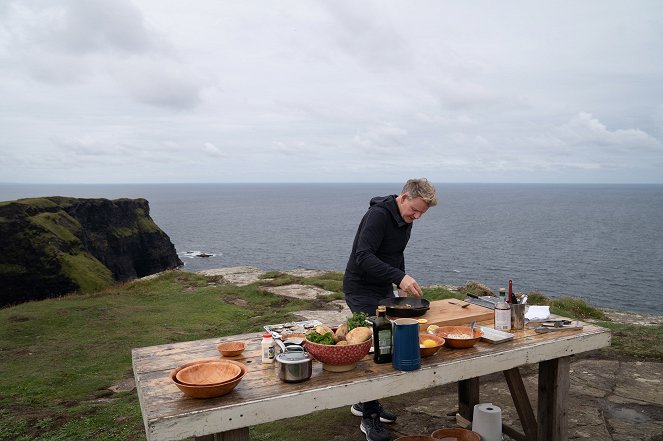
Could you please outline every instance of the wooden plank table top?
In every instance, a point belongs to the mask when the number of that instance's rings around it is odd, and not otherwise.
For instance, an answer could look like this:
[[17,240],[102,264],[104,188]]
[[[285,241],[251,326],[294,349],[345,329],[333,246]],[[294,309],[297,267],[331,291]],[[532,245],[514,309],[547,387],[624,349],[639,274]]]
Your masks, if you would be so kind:
[[[610,345],[610,331],[604,328],[585,324],[582,330],[538,334],[532,329],[515,331],[513,340],[498,344],[492,344],[481,341],[470,349],[451,349],[444,347],[434,356],[422,359],[421,369],[408,372],[394,370],[391,364],[374,364],[370,354],[358,363],[356,370],[340,373],[323,371],[321,363],[314,360],[312,378],[302,383],[283,383],[277,377],[275,364],[261,364],[260,333],[139,348],[132,350],[133,368],[148,441],[169,441],[231,431],[259,424],[352,404],[356,402],[395,396],[440,385],[466,380],[528,364],[543,362],[601,348]],[[247,342],[247,348],[241,356],[231,358],[244,363],[249,367],[246,376],[232,392],[225,396],[209,399],[194,399],[186,396],[170,381],[169,374],[172,369],[196,359],[221,357],[215,347],[220,341],[242,340]],[[490,321],[479,324],[490,325]]]

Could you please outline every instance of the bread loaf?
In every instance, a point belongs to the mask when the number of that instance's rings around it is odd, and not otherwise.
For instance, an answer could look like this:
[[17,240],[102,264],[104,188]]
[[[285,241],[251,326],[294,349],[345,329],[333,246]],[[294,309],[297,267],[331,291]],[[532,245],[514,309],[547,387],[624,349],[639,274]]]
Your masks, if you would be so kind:
[[358,327],[353,329],[346,334],[346,339],[349,344],[358,344],[364,342],[372,337],[372,330],[367,327]]
[[319,325],[315,327],[315,330],[318,334],[323,335],[327,333],[331,333],[333,335],[334,333],[331,328],[325,325]]
[[348,331],[348,327],[347,323],[342,323],[337,329],[334,335],[334,341],[337,342],[343,341],[346,339],[346,335]]

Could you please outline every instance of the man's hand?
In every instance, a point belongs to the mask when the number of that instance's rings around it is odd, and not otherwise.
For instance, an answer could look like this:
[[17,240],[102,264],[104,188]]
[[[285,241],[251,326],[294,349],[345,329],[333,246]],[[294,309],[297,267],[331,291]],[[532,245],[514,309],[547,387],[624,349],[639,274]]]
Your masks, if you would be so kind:
[[399,288],[403,291],[408,295],[412,295],[413,297],[418,298],[422,296],[423,292],[420,287],[416,280],[410,276],[406,274],[400,283]]

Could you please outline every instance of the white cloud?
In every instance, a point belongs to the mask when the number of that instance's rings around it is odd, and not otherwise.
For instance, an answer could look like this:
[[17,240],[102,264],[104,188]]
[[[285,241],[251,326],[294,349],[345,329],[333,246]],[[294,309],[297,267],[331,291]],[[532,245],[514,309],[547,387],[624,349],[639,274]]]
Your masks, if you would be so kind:
[[572,145],[594,145],[615,147],[627,150],[656,149],[660,149],[663,145],[655,138],[641,130],[637,129],[618,129],[611,131],[600,121],[590,113],[584,112],[580,112],[569,121],[557,130],[560,139]]
[[180,109],[188,109],[196,107],[201,101],[201,92],[204,80],[192,72],[185,66],[172,60],[157,58],[133,57],[129,59],[118,60],[111,68],[112,74],[122,88],[128,91],[132,97],[141,102],[152,105]]
[[401,35],[396,22],[386,14],[380,14],[379,7],[370,3],[364,3],[363,8],[358,8],[353,3],[332,1],[323,1],[324,5],[331,14],[333,21],[329,30],[339,48],[364,68],[374,71],[389,69],[395,69],[402,70],[411,68],[413,63],[413,52],[406,38]]
[[580,3],[567,0],[542,5],[525,2],[444,2],[287,0],[268,9],[258,1],[228,2],[202,0],[187,4],[174,0],[11,0],[0,3],[0,179],[11,181],[62,181],[72,174],[96,182],[167,180],[273,180],[376,181],[401,180],[405,173],[446,181],[534,181],[663,182],[663,112],[662,9],[656,1],[637,0],[633,3],[592,0]]
[[208,156],[215,157],[221,157],[225,156],[223,152],[217,146],[212,143],[207,142],[203,144],[203,150]]
[[149,26],[141,11],[130,0],[87,0],[82,2],[75,0],[68,0],[63,2],[9,2],[6,25],[0,27],[5,38],[0,41],[0,46],[15,68],[24,70],[35,80],[47,83],[62,84],[79,84],[95,76],[112,75],[117,81],[118,85],[138,101],[146,104],[178,109],[195,107],[201,102],[200,93],[207,80],[191,71],[178,57],[167,38]]
[[390,123],[385,123],[378,126],[371,127],[355,135],[353,139],[353,144],[358,147],[364,152],[382,154],[396,151],[400,149],[405,145],[405,141],[408,134],[407,130],[396,126]]

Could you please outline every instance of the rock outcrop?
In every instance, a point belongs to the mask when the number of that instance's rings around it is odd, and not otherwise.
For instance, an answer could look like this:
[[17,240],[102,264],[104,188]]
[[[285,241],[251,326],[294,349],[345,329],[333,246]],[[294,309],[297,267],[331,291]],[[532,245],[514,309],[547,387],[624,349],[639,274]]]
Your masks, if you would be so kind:
[[116,281],[125,281],[181,266],[182,264],[170,239],[150,218],[148,201],[144,199],[82,199],[56,196],[51,197],[24,199],[0,203],[0,306],[57,296],[74,291],[90,292],[106,287]]

